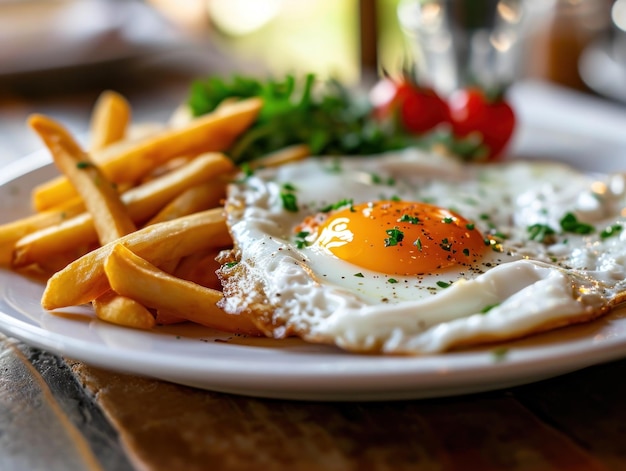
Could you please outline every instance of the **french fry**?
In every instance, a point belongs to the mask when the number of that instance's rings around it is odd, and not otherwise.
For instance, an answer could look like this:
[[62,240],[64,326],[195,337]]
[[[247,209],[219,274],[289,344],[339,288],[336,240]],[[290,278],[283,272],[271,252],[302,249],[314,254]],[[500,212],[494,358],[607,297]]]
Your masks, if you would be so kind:
[[216,273],[221,264],[215,260],[220,250],[213,249],[208,251],[199,252],[189,255],[180,260],[172,274],[176,277],[190,281],[209,288],[217,289],[221,289],[221,285]]
[[66,130],[59,124],[53,120],[41,115],[30,116],[29,125],[38,133],[49,149],[57,166],[68,179],[82,198],[86,207],[93,218],[94,225],[101,243],[107,243],[135,230],[136,228],[119,197],[117,190],[113,187],[92,160],[89,155],[82,150]]
[[4,261],[9,261],[12,253],[15,242],[27,235],[38,230],[58,224],[74,216],[84,212],[85,208],[84,204],[80,198],[75,198],[70,201],[61,207],[34,214],[5,224],[0,225],[0,264]]
[[129,104],[123,96],[113,91],[104,91],[98,98],[94,107],[92,114],[90,126],[90,151],[96,151],[104,148],[113,143],[124,139],[131,119],[131,109]]
[[110,289],[103,267],[104,261],[118,242],[157,267],[170,260],[177,260],[189,254],[211,248],[225,247],[232,243],[221,208],[215,208],[178,219],[145,227],[88,253],[68,265],[50,278],[44,291],[41,303],[44,308],[49,310],[88,303]]
[[155,323],[155,318],[149,310],[142,304],[133,299],[118,294],[112,291],[108,291],[95,299],[92,304],[99,319],[118,325],[146,330],[154,327]]
[[[232,161],[222,153],[204,153],[180,167],[130,190],[122,196],[122,201],[126,204],[132,219],[138,223],[143,223],[153,216],[175,198],[189,188],[215,180],[219,176],[232,172],[234,168]],[[223,187],[222,183],[215,181],[218,188]]]
[[[234,168],[232,162],[224,154],[209,153],[200,156],[180,168],[142,185],[131,189],[122,195],[122,200],[126,205],[126,210],[135,224],[142,224],[185,190],[196,185],[215,180],[215,185],[212,189],[216,193],[206,195],[208,201],[222,193],[224,183],[213,178],[230,171]],[[64,252],[75,245],[95,242],[97,238],[92,216],[88,213],[83,213],[60,223],[28,234],[11,245],[12,257],[11,264],[12,268],[19,268],[46,260],[53,253]],[[0,257],[5,247],[0,245]]]
[[222,180],[216,179],[213,181],[192,187],[182,193],[168,204],[146,224],[153,224],[161,222],[168,221],[184,216],[219,206],[221,200],[225,197],[226,189],[226,182]]
[[[83,152],[65,129],[50,119],[35,116],[30,120],[30,124],[40,135],[51,151],[55,162],[75,188],[82,198],[88,210],[98,235],[99,242],[103,245],[137,230],[117,192],[103,176],[87,154]],[[136,301],[108,291],[91,302],[98,318],[115,324],[144,329],[153,327],[155,323],[154,316],[142,305]],[[86,164],[88,168],[81,168],[80,164]]]
[[[137,181],[157,167],[178,156],[200,154],[206,152],[222,151],[229,148],[236,138],[251,125],[256,118],[262,105],[261,99],[252,98],[242,100],[209,114],[196,118],[181,128],[171,128],[137,141],[115,143],[93,154],[93,160],[97,162],[106,178],[115,183]],[[33,189],[33,206],[39,211],[49,208],[68,198],[73,192],[67,179],[59,179]]]
[[305,144],[297,144],[295,145],[289,146],[271,153],[263,156],[248,163],[250,169],[255,169],[279,166],[289,162],[293,162],[298,161],[310,156],[311,152],[309,146]]
[[149,307],[222,331],[242,333],[253,335],[261,335],[260,331],[249,318],[243,315],[236,315],[228,314],[215,305],[222,297],[222,293],[179,278],[174,277],[160,270],[122,245],[118,243],[111,251],[104,264],[105,273],[113,290],[121,295],[129,297]]

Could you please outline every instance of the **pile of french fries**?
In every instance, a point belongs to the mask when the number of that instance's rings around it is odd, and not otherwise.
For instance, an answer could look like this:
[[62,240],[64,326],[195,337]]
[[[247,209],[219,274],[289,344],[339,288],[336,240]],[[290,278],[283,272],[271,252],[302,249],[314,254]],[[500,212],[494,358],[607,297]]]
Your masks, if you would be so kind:
[[[0,264],[15,270],[43,274],[47,281],[41,302],[44,308],[51,311],[91,302],[95,315],[101,320],[129,327],[148,329],[160,324],[189,321],[224,331],[256,335],[260,333],[252,320],[244,316],[227,314],[215,305],[222,296],[215,273],[215,258],[219,251],[232,246],[222,206],[226,186],[239,170],[224,153],[255,120],[262,106],[261,100],[256,98],[226,102],[211,113],[194,119],[179,110],[169,122],[143,133],[133,122],[131,106],[123,96],[108,90],[99,97],[91,114],[89,150],[85,151],[61,124],[43,115],[32,115],[27,122],[46,145],[61,175],[32,189],[33,215],[0,226]],[[308,156],[307,146],[295,146],[254,161],[254,166],[272,166]]]

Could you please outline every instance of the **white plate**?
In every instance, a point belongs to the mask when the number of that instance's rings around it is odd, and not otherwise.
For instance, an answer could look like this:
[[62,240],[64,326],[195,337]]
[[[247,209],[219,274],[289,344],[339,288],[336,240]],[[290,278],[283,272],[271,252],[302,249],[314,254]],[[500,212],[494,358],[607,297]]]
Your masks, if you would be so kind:
[[[44,286],[41,282],[26,278],[5,269],[0,269],[0,330],[6,334],[47,350],[93,365],[128,373],[143,375],[201,388],[225,392],[276,398],[316,400],[379,400],[436,397],[496,389],[532,382],[596,364],[626,356],[626,317],[623,310],[592,323],[568,328],[505,345],[507,352],[503,358],[495,354],[493,347],[426,357],[384,357],[349,354],[327,346],[308,345],[296,340],[278,341],[230,336],[192,325],[158,328],[151,332],[132,330],[97,321],[88,307],[75,308],[62,313],[48,313],[41,308],[39,302]],[[39,153],[3,169],[0,178],[1,223],[26,214],[30,211],[29,191],[34,185],[56,174],[45,153]]]

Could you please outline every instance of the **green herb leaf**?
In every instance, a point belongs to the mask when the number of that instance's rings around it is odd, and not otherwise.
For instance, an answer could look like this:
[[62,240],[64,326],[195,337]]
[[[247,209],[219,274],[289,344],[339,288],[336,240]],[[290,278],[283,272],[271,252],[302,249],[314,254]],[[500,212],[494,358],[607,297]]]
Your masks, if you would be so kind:
[[404,213],[398,220],[398,222],[408,222],[412,224],[417,224],[419,223],[419,219],[418,218],[414,216],[409,216],[411,215]]
[[390,237],[384,239],[385,247],[395,246],[404,239],[404,233],[397,227],[393,227],[395,228],[386,230],[386,234]]
[[556,233],[554,229],[547,225],[538,223],[527,227],[527,231],[529,235],[529,240],[536,240],[543,243],[548,242]]
[[298,207],[296,195],[290,192],[282,191],[280,195],[284,209],[291,212],[299,212],[299,207]]
[[600,238],[605,239],[614,236],[618,234],[622,231],[623,227],[621,224],[617,223],[605,228],[600,234]]
[[568,232],[584,235],[592,233],[595,229],[592,225],[580,222],[573,213],[568,213],[561,219],[560,224],[563,231]]

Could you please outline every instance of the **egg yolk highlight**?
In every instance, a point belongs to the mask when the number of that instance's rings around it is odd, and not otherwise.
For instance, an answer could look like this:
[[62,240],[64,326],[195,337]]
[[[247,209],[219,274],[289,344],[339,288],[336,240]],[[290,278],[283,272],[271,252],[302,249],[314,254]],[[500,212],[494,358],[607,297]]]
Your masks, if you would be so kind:
[[340,209],[327,218],[319,228],[317,244],[329,251],[339,258],[363,268],[387,274],[402,275],[415,275],[431,273],[454,266],[471,266],[486,250],[484,238],[471,222],[457,214],[446,209],[425,203],[394,201],[380,201],[373,203],[366,203]]

